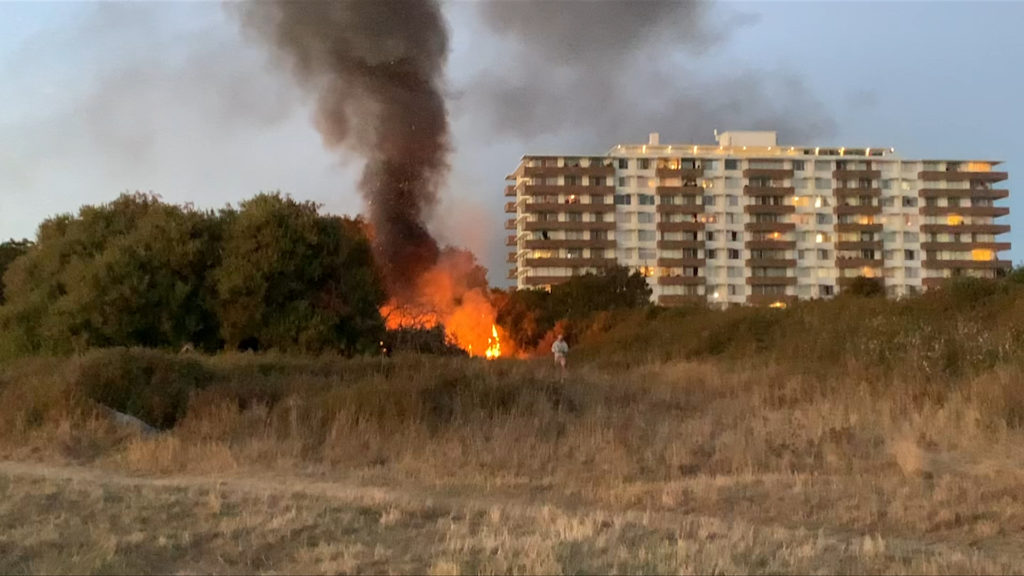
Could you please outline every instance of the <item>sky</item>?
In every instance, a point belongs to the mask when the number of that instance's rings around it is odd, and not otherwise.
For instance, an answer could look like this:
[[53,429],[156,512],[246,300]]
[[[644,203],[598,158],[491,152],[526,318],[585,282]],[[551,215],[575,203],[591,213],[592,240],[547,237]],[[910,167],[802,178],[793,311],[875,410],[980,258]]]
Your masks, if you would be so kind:
[[[712,129],[778,129],[780,144],[894,148],[906,158],[980,158],[1006,161],[1012,226],[1024,205],[1015,192],[1015,173],[1024,167],[1024,116],[1017,112],[1024,81],[1018,59],[1024,52],[1024,2],[799,2],[629,3],[581,0],[565,2],[445,1],[450,50],[443,86],[452,128],[451,169],[429,224],[440,241],[472,249],[489,271],[492,285],[506,285],[503,179],[526,153],[603,154],[615,144],[645,141],[649,132],[660,131],[662,142],[713,143]],[[326,212],[355,215],[363,209],[356,185],[364,161],[357,155],[325,149],[314,124],[312,100],[222,4],[210,2],[0,2],[0,238],[32,237],[44,218],[111,200],[124,191],[151,191],[171,202],[214,208],[234,204],[261,191],[277,190],[322,204]],[[1024,235],[1014,226],[1010,259],[1017,265],[1024,259]]]

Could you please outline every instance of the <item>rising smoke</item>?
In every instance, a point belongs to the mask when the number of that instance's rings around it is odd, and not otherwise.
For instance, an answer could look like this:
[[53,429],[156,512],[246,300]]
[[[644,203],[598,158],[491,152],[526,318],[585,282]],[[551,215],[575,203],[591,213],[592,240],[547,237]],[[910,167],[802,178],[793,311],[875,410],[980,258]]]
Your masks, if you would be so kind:
[[487,120],[492,130],[531,143],[550,135],[557,146],[601,152],[616,143],[640,140],[650,131],[659,131],[676,141],[707,142],[713,129],[778,129],[790,141],[830,136],[835,127],[831,117],[794,74],[780,70],[747,70],[735,64],[725,67],[711,61],[731,32],[750,22],[750,18],[709,2],[674,0],[607,0],[592,2],[545,0],[503,0],[476,4],[482,22],[507,43],[508,57],[503,60],[499,71],[484,73],[465,89],[465,108]]
[[449,136],[447,111],[440,87],[448,51],[448,35],[438,4],[431,0],[374,0],[310,1],[293,0],[276,2],[246,2],[238,8],[243,25],[272,43],[303,85],[315,97],[317,126],[327,147],[350,149],[367,158],[360,186],[374,231],[374,244],[392,296],[415,287],[416,281],[438,261],[439,247],[424,224],[437,200],[438,188],[448,169]]

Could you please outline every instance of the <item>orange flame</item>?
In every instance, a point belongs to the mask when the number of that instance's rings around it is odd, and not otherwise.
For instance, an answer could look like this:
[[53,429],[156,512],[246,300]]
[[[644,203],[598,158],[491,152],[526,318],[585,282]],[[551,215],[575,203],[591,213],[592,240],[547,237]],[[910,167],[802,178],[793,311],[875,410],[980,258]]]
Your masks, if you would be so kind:
[[412,296],[400,302],[393,299],[380,308],[388,329],[415,328],[430,328],[443,325],[448,343],[463,349],[471,356],[483,356],[489,359],[498,358],[501,354],[500,341],[495,323],[496,312],[487,295],[485,278],[481,287],[479,279],[474,283],[471,267],[476,264],[455,255],[442,259],[438,264],[421,277]]
[[489,344],[486,350],[485,355],[488,360],[492,360],[501,356],[501,352],[500,339],[497,332],[496,326],[492,324],[491,330],[492,332],[492,338],[487,339]]

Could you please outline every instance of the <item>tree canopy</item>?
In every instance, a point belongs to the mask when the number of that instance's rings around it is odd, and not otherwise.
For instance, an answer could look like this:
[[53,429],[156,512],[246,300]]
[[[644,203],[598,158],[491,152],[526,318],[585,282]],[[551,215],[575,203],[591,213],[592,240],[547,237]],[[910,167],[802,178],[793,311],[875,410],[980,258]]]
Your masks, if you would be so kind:
[[241,345],[319,351],[329,347],[349,352],[375,341],[383,327],[377,308],[383,297],[363,224],[358,220],[320,215],[317,206],[276,194],[261,194],[234,208],[210,211],[168,204],[150,194],[125,194],[109,204],[83,207],[77,215],[60,215],[41,224],[34,244],[24,246],[5,274],[5,302],[0,308],[0,334],[8,351],[64,353],[89,347],[118,346],[179,347],[187,343],[210,350]]

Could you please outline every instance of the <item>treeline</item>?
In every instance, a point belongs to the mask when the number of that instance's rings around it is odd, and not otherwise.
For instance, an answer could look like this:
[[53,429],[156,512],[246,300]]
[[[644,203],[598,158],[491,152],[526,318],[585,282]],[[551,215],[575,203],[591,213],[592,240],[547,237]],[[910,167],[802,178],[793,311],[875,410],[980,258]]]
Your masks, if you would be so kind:
[[[209,352],[225,350],[273,350],[314,354],[328,351],[348,355],[379,352],[382,341],[399,349],[438,353],[453,353],[442,326],[387,333],[379,308],[387,299],[371,246],[369,229],[362,220],[320,214],[317,205],[278,194],[260,194],[233,207],[206,211],[162,202],[156,195],[126,193],[108,204],[82,207],[76,215],[58,215],[40,224],[35,241],[10,241],[0,245],[0,358],[39,354],[66,354],[94,348],[141,347],[177,350],[187,345]],[[489,291],[500,324],[518,352],[546,351],[557,330],[571,337],[591,324],[596,312],[649,306],[650,291],[644,278],[619,266],[601,274],[578,277],[550,291]],[[485,284],[486,271],[471,261],[467,267]]]
[[205,350],[270,348],[314,352],[332,348],[349,354],[374,348],[384,328],[378,309],[385,296],[374,262],[366,227],[361,220],[319,214],[317,205],[276,194],[262,194],[235,206],[213,211],[163,203],[154,195],[125,194],[109,204],[83,207],[77,215],[60,215],[41,224],[35,242],[7,242],[0,251],[0,272],[3,289],[0,310],[0,357],[40,353],[63,354],[95,347],[130,346],[173,348],[189,344]]

